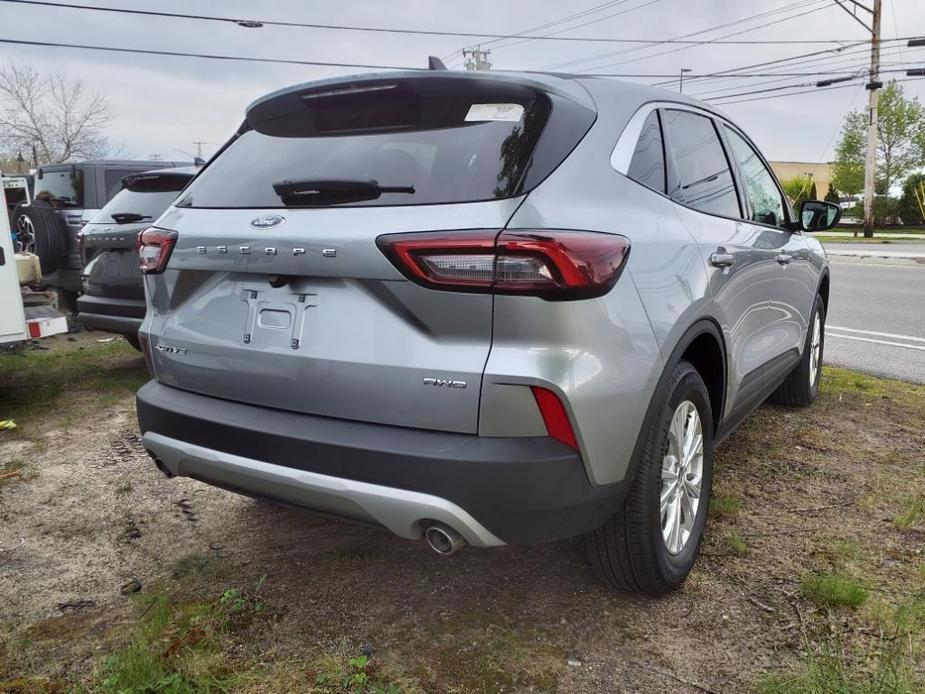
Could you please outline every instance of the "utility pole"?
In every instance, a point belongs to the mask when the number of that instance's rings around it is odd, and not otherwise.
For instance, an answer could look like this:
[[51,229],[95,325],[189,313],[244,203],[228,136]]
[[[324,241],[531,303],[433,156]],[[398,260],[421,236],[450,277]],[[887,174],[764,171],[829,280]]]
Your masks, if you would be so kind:
[[683,78],[684,74],[692,70],[688,68],[680,68],[679,92],[679,93],[683,93]]
[[467,71],[480,71],[491,70],[492,64],[489,59],[491,50],[482,50],[479,45],[472,48],[464,48],[462,52],[464,60],[464,64]]
[[866,86],[869,93],[869,116],[865,165],[864,192],[864,237],[869,238],[873,237],[874,219],[874,207],[876,176],[876,158],[878,142],[878,108],[879,90],[883,83],[879,81],[880,56],[881,6],[881,0],[874,0],[871,30],[872,34],[871,43],[870,71],[869,80]]
[[202,141],[193,141],[192,143],[197,149],[197,158],[202,159],[202,146],[209,143]]

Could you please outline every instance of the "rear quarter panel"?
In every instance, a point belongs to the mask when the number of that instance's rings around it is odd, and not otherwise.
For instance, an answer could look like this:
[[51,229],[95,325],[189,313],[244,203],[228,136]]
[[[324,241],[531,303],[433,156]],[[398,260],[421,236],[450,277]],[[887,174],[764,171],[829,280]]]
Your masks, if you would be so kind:
[[579,146],[549,179],[530,194],[509,223],[509,228],[547,228],[576,229],[622,234],[631,240],[631,250],[625,271],[612,291],[597,299],[555,303],[532,298],[496,297],[493,343],[485,374],[485,383],[543,381],[561,394],[579,431],[578,436],[589,479],[596,485],[620,481],[626,476],[641,427],[667,356],[689,326],[709,312],[710,298],[703,263],[697,245],[679,221],[671,201],[614,171],[608,160],[623,126],[600,118]]

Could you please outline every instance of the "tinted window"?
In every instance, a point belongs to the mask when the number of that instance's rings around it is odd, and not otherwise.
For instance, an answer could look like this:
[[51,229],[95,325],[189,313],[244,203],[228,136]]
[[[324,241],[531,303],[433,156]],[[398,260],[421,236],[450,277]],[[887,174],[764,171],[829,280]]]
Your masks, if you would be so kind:
[[78,169],[69,169],[62,171],[44,171],[41,178],[35,180],[35,198],[48,201],[54,207],[82,208],[84,203],[83,188],[83,173]]
[[[571,151],[593,122],[593,112],[568,100],[521,86],[492,81],[442,78],[420,79],[400,83],[337,85],[268,97],[250,108],[247,115],[249,129],[237,138],[191,185],[178,205],[191,207],[252,208],[335,205],[408,205],[488,200],[519,195],[544,179]],[[362,183],[368,187],[372,180],[380,186],[406,189],[360,196],[330,189],[333,182]],[[298,188],[298,196],[281,192]]]
[[[136,172],[138,169],[107,169],[104,173],[104,183],[106,191],[106,200],[109,201],[122,189],[122,178],[127,175]],[[157,162],[152,162],[152,167],[157,166]]]
[[674,110],[665,110],[663,116],[670,155],[673,159],[678,180],[669,193],[671,197],[681,203],[705,212],[732,217],[741,216],[732,175],[721,144],[711,119],[691,112]]
[[179,191],[155,192],[138,192],[124,189],[111,199],[90,222],[104,224],[113,224],[120,215],[141,215],[143,219],[139,220],[134,219],[130,221],[154,221],[167,209],[176,198]]
[[665,193],[665,164],[663,147],[658,115],[657,111],[653,111],[646,119],[628,170],[628,176],[640,183],[659,192]]
[[752,221],[778,226],[782,225],[785,221],[783,200],[772,176],[755,150],[736,131],[724,126],[727,138],[730,144],[732,154],[738,165],[745,191],[750,207],[750,217]]

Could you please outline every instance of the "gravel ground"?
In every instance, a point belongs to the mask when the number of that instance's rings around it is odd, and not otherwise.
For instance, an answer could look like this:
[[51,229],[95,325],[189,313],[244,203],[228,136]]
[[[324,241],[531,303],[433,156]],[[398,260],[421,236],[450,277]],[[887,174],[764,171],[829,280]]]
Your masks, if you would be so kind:
[[[207,604],[231,588],[259,596],[259,611],[244,627],[225,629],[209,652],[233,691],[394,691],[347,683],[329,687],[321,664],[340,654],[372,653],[373,679],[387,677],[402,691],[735,692],[757,687],[768,672],[800,673],[805,656],[824,651],[836,638],[848,669],[863,676],[882,610],[925,590],[925,517],[901,528],[895,522],[916,494],[925,500],[925,389],[830,370],[821,402],[800,413],[765,406],[717,452],[716,496],[703,555],[684,589],[660,601],[610,592],[592,576],[578,541],[535,547],[464,551],[446,559],[376,528],[333,521],[243,498],[188,479],[164,479],[140,447],[130,389],[143,379],[143,363],[126,347],[108,348],[95,367],[111,374],[103,394],[78,384],[53,396],[41,417],[29,414],[16,432],[0,433],[0,471],[21,465],[21,473],[0,484],[0,692],[119,690],[103,676],[108,657],[123,652],[145,620],[144,596],[167,594],[174,605]],[[852,574],[875,596],[859,609],[824,607],[801,594],[801,580],[807,570]],[[198,646],[188,630],[159,656],[166,671],[193,672]],[[0,354],[0,420],[16,398],[30,398],[30,390]],[[51,353],[101,350],[93,333],[73,343],[53,343]],[[918,636],[904,665],[914,674],[925,672]],[[136,691],[209,691],[204,688],[153,688]],[[843,557],[841,545],[858,548]]]

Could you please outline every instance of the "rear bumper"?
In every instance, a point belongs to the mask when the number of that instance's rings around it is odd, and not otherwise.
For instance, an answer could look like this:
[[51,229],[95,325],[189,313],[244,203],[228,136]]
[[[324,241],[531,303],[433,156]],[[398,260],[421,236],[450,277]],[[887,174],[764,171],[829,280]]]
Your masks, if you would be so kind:
[[571,537],[596,528],[614,513],[625,495],[623,483],[592,488],[577,452],[548,437],[494,438],[402,428],[293,413],[226,401],[176,389],[151,381],[139,390],[137,400],[139,422],[146,448],[174,474],[187,476],[250,495],[272,498],[331,514],[381,524],[404,538],[421,538],[422,521],[436,520],[449,524],[476,547],[506,543],[531,544]]
[[132,299],[121,299],[102,296],[82,295],[77,300],[77,320],[89,329],[95,329],[124,334],[136,334],[144,319],[146,308],[144,300]]

